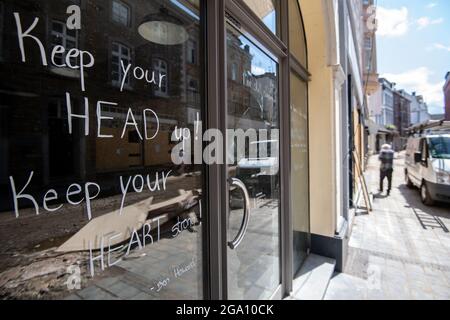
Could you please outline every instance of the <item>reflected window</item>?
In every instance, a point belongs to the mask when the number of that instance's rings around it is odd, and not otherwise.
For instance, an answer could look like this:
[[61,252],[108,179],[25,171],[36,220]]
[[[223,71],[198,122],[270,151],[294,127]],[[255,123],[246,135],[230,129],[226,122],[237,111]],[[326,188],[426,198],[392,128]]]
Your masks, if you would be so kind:
[[167,62],[161,59],[157,58],[153,59],[153,70],[160,75],[161,81],[161,82],[160,86],[156,87],[155,91],[155,95],[159,96],[163,96],[163,97],[168,95],[168,84],[167,80],[168,70]]
[[365,37],[364,41],[364,45],[365,49],[371,50],[372,48],[372,39],[369,37]]
[[243,0],[248,6],[262,21],[274,34],[278,34],[278,25],[277,21],[278,17],[278,0]]
[[127,88],[131,86],[130,75],[129,73],[125,75],[124,69],[131,63],[131,49],[123,44],[117,42],[113,42],[112,47],[112,60],[111,64],[112,72],[112,82],[114,86],[121,86],[122,81],[124,80],[124,84]]
[[112,4],[112,17],[113,21],[114,21],[121,24],[125,26],[130,26],[130,10],[129,6],[122,2],[123,1],[114,0]]
[[[53,21],[51,25],[51,37],[52,47],[59,46],[66,48],[65,53],[57,54],[55,55],[54,60],[55,64],[60,66],[65,64],[65,60],[66,56],[70,49],[76,48],[78,47],[77,32],[76,30],[72,30],[68,29],[66,24],[62,22],[58,21]],[[71,58],[70,61],[71,65],[75,65],[78,58]]]
[[195,79],[190,78],[188,86],[189,90],[191,90],[195,92],[199,91],[198,90],[198,81]]
[[187,87],[187,101],[190,106],[196,106],[198,105],[200,101],[199,90],[199,83],[197,79],[190,76],[188,76]]
[[188,41],[187,58],[187,62],[191,64],[197,64],[197,45],[196,41],[192,40],[190,40]]
[[235,63],[232,63],[231,70],[231,80],[233,81],[237,81],[238,67],[239,66]]

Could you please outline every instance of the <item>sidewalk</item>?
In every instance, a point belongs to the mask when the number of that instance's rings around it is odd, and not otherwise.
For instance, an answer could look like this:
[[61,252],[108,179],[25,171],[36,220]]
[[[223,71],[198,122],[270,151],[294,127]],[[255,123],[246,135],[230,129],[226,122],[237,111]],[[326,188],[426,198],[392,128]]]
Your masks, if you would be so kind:
[[[426,207],[421,203],[419,191],[415,189],[408,189],[404,183],[403,170],[404,157],[401,153],[395,161],[395,171],[393,183],[393,189],[390,197],[376,195],[374,202],[374,211],[369,214],[355,217],[349,245],[348,259],[344,273],[336,274],[330,282],[325,298],[333,300],[376,299],[450,299],[450,232],[450,208],[444,204],[434,207]],[[378,164],[377,157],[371,157],[366,175],[370,193],[378,194]]]

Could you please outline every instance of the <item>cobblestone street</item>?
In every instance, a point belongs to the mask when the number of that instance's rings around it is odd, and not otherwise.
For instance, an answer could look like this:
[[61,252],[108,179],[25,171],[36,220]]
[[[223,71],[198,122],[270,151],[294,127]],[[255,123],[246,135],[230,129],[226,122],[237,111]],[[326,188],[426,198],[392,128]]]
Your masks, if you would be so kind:
[[450,299],[450,211],[449,205],[441,204],[431,208],[422,204],[418,189],[408,189],[404,182],[403,169],[404,157],[402,153],[396,156],[393,189],[390,197],[378,194],[378,160],[376,156],[370,159],[366,175],[369,191],[375,195],[373,212],[369,214],[363,213],[355,217],[349,245],[348,258],[344,273],[336,274],[330,282],[325,296],[326,300],[395,299]]

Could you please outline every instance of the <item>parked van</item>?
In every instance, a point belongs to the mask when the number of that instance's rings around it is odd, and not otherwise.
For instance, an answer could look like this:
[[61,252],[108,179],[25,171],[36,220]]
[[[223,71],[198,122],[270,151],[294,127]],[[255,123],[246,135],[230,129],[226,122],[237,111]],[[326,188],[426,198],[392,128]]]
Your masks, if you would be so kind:
[[411,188],[416,187],[420,188],[420,193],[423,204],[432,205],[436,202],[443,202],[450,203],[450,133],[434,134],[430,133],[420,137],[413,137],[409,138],[406,151],[405,170],[405,179],[407,186]]

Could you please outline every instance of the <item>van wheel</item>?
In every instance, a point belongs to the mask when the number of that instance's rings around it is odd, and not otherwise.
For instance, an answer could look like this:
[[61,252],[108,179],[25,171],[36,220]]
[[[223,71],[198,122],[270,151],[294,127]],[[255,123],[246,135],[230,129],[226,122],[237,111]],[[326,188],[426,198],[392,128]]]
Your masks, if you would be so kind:
[[411,189],[415,186],[413,184],[412,181],[410,179],[407,171],[405,171],[405,182],[407,187]]
[[421,187],[420,189],[421,199],[424,204],[428,206],[433,206],[434,204],[434,202],[429,193],[428,188],[426,184],[426,182],[423,182]]

